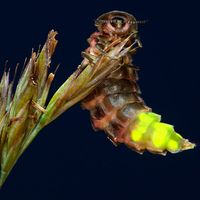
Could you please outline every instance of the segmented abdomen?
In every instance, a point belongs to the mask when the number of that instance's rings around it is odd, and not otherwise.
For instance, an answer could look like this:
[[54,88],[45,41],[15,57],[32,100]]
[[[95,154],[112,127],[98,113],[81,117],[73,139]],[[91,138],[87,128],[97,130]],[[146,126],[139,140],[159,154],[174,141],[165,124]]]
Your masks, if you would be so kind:
[[138,86],[136,82],[138,78],[137,74],[137,70],[134,66],[130,65],[125,65],[118,70],[114,72],[106,79],[83,101],[82,106],[90,111],[91,117],[92,122],[94,129],[98,129],[103,130],[107,133],[109,138],[115,143],[124,143],[127,139],[128,133],[128,129],[131,122],[129,121],[133,121],[139,112],[144,111],[151,111],[145,104],[142,98],[139,97],[140,91]]
[[165,123],[160,122],[161,116],[152,112],[150,108],[146,106],[142,98],[139,96],[140,92],[139,88],[136,82],[138,78],[136,69],[131,65],[124,65],[118,70],[109,75],[108,78],[103,81],[82,103],[82,107],[90,111],[91,119],[94,129],[99,130],[103,130],[107,133],[108,137],[114,144],[123,143],[139,153],[143,153],[144,149],[154,153],[165,155],[167,151],[174,153],[194,147],[194,144],[183,138],[177,133],[174,130],[173,126]]

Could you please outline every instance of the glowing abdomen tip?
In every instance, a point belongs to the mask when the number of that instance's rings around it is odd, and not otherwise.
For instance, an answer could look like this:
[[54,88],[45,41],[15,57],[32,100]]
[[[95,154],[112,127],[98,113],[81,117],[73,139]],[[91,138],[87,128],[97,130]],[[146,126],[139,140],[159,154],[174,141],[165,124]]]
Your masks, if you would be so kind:
[[157,153],[163,154],[167,151],[171,152],[172,153],[177,153],[181,151],[186,150],[193,149],[195,146],[195,144],[191,143],[186,139],[185,139],[179,134],[174,130],[173,126],[165,123],[160,122],[160,116],[154,113],[150,112],[140,112],[134,121],[130,128],[130,137],[133,143],[138,150],[138,151],[147,149],[148,150],[152,152]]

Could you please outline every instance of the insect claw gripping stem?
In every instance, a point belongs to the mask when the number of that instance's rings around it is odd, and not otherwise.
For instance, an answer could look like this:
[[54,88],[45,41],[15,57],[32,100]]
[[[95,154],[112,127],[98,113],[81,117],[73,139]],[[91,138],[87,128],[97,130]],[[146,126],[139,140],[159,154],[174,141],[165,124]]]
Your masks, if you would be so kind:
[[[123,54],[120,55],[121,50],[123,53],[123,49],[125,46],[129,41],[132,36],[132,34],[126,38],[120,43],[115,47],[114,46],[113,50],[111,50],[108,54],[108,56],[112,58],[113,57],[117,57],[119,54],[119,56],[123,56]],[[132,48],[132,45],[130,45],[131,46]],[[129,48],[130,48],[130,47],[126,47]]]
[[135,43],[133,43],[133,44],[126,48],[121,52],[119,57],[125,56],[128,52],[130,52]]

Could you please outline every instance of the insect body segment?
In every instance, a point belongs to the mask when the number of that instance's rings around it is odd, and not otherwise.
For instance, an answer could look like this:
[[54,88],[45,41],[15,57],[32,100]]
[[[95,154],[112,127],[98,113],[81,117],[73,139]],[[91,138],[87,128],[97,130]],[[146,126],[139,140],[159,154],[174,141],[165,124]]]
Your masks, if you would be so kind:
[[[142,46],[138,36],[137,20],[131,15],[127,13],[118,11],[114,11],[102,15],[97,19],[96,24],[99,31],[92,34],[88,41],[90,45],[88,49],[83,53],[84,59],[81,65],[83,67],[93,61],[94,69],[104,64],[96,66],[95,60],[98,60],[101,55],[105,55],[117,62],[118,66],[94,89],[92,93],[83,100],[82,107],[90,111],[92,124],[95,130],[103,130],[107,133],[108,137],[115,145],[123,143],[132,149],[140,153],[141,153],[145,150],[164,155],[168,151],[173,153],[188,149],[194,148],[195,145],[182,138],[179,134],[175,132],[173,126],[171,125],[160,122],[161,116],[152,112],[151,108],[148,107],[140,96],[140,90],[137,83],[138,77],[137,73],[138,69],[132,63],[132,57],[136,50]],[[126,40],[126,44],[122,50],[123,54],[120,58],[113,56],[112,51],[114,51],[116,45],[120,45],[120,42]]]

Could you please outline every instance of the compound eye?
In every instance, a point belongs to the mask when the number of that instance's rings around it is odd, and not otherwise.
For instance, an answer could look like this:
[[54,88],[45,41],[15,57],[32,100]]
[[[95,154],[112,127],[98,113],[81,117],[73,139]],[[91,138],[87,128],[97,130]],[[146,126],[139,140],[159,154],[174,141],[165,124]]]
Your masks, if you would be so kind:
[[119,17],[113,17],[111,21],[111,25],[115,28],[120,29],[124,27],[126,23],[124,19],[125,18]]

